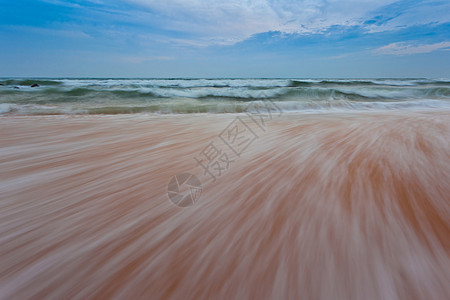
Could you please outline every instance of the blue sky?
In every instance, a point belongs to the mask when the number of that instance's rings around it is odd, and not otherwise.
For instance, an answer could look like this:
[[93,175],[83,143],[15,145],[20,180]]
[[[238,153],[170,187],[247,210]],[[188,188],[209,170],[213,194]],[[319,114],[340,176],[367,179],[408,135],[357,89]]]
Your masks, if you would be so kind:
[[18,1],[0,0],[0,76],[63,77],[423,77],[450,78],[450,1],[330,0],[247,0],[243,1],[207,0],[104,0],[22,0]]

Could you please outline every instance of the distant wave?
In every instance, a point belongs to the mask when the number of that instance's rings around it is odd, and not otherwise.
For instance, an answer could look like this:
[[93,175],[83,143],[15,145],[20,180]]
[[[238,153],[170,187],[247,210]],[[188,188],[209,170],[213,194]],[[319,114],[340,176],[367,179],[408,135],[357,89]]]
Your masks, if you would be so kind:
[[14,114],[119,113],[137,113],[146,112],[169,113],[214,112],[218,113],[247,111],[255,101],[274,101],[282,107],[300,111],[304,109],[317,109],[321,110],[338,108],[353,109],[368,109],[372,108],[383,109],[418,107],[448,107],[450,100],[450,80],[444,79],[82,79],[68,79],[60,78],[50,79],[0,79],[0,114]]
[[446,80],[419,79],[384,79],[368,80],[360,79],[356,80],[344,79],[335,79],[333,80],[291,80],[289,86],[295,87],[300,86],[405,86],[428,85],[437,85],[450,86],[450,81]]
[[57,80],[53,80],[31,79],[8,79],[6,80],[0,80],[0,84],[2,85],[11,86],[30,86],[34,84],[36,84],[44,86],[51,86],[62,85],[63,83]]

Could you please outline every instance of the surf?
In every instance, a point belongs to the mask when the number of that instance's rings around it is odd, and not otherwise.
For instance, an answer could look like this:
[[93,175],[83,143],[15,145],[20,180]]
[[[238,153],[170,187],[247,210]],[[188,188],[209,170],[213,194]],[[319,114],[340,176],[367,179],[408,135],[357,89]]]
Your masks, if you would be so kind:
[[249,112],[259,101],[270,101],[289,111],[307,111],[316,109],[317,111],[341,109],[370,109],[421,108],[438,107],[447,108],[450,102],[450,81],[443,79],[192,79],[86,79],[82,78],[74,79],[57,78],[53,79],[33,78],[0,80],[0,103],[2,107],[0,114],[32,115],[59,114],[110,114],[161,113],[165,114],[214,113],[230,113]]

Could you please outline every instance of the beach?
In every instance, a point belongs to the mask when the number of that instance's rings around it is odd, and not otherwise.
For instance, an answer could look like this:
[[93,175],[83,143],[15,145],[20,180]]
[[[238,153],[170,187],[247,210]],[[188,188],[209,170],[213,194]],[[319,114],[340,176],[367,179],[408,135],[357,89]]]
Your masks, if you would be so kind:
[[[450,181],[450,111],[446,109],[429,109],[312,112],[308,113],[273,111],[269,114],[252,113],[134,114],[105,115],[73,114],[45,115],[0,115],[0,299],[84,299],[89,298],[218,299],[445,299],[450,297],[450,213],[449,209]],[[187,207],[176,205],[168,192],[171,180],[178,175],[188,173],[201,182]],[[210,161],[212,168],[203,168]]]

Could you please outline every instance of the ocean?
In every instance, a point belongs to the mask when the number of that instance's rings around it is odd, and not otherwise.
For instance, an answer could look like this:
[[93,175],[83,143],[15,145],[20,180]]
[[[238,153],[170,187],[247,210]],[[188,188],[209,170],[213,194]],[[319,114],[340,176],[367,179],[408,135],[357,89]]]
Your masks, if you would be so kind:
[[284,111],[314,112],[336,110],[410,109],[450,108],[450,79],[235,79],[116,79],[100,78],[96,79],[80,78],[73,79],[55,78],[47,78],[7,79],[0,79],[0,114],[24,115],[67,114],[121,114],[144,113],[178,114],[195,113],[237,113],[250,111],[263,101],[271,101]]
[[1,79],[0,89],[0,299],[342,299],[450,299],[450,79],[63,79]]

